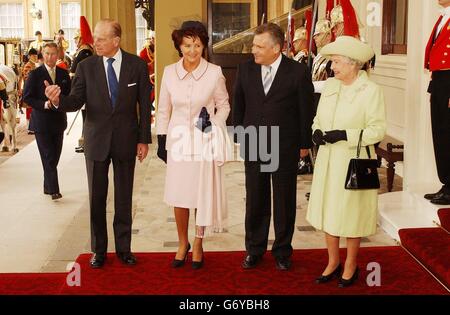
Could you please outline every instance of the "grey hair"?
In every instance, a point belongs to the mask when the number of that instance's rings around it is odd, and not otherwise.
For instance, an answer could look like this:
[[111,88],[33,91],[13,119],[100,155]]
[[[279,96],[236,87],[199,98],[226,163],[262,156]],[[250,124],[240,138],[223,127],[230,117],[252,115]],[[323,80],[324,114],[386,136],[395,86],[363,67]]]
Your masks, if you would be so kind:
[[276,24],[272,23],[267,23],[261,25],[257,27],[254,34],[259,35],[265,33],[269,33],[274,44],[275,45],[279,44],[280,48],[280,52],[283,48],[284,44],[284,33],[280,26]]
[[346,60],[348,64],[355,65],[358,70],[361,70],[364,66],[365,63],[362,62],[358,60],[345,56],[343,56]]

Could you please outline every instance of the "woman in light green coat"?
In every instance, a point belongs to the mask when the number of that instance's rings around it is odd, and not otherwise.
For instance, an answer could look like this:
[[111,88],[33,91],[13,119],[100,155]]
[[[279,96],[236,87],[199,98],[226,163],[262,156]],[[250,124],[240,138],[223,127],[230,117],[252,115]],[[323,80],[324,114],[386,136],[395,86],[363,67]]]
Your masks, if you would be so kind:
[[[327,80],[322,94],[313,126],[313,141],[319,145],[307,215],[307,219],[316,229],[324,231],[328,250],[328,264],[321,276],[316,279],[316,283],[325,283],[339,276],[339,287],[351,286],[358,277],[357,257],[361,237],[376,234],[377,224],[378,190],[345,190],[344,185],[350,159],[355,158],[361,129],[363,131],[361,157],[368,158],[364,146],[369,146],[371,157],[375,158],[374,144],[380,142],[385,136],[386,125],[384,97],[381,88],[369,79],[366,71],[361,70],[364,64],[374,56],[373,48],[353,37],[342,36],[321,50],[321,54],[330,57],[335,77]],[[343,272],[339,258],[339,237],[347,237],[347,255]]]

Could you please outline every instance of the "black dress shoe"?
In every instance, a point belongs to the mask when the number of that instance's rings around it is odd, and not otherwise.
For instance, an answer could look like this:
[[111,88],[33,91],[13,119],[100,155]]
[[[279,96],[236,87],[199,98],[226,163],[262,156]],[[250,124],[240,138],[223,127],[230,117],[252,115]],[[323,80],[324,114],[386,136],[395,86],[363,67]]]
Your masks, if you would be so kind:
[[126,253],[117,253],[117,256],[122,262],[123,263],[127,265],[135,265],[137,262],[137,260],[135,256],[130,252]]
[[106,254],[102,254],[94,253],[92,257],[91,258],[90,262],[90,266],[95,269],[97,268],[101,268],[104,264],[106,260]]
[[443,186],[439,191],[435,193],[425,194],[424,197],[425,199],[430,200],[434,199],[439,196],[443,193],[443,188],[444,190]]
[[276,260],[276,269],[278,270],[285,271],[289,270],[292,264],[290,258],[288,257],[277,257]]
[[242,268],[247,269],[255,268],[261,261],[262,260],[262,256],[256,255],[247,255],[241,264]]
[[341,276],[338,283],[338,287],[343,288],[351,286],[357,279],[358,277],[359,269],[357,266],[354,273],[350,279],[345,279]]
[[196,270],[202,268],[204,262],[203,251],[202,253],[202,257],[200,261],[194,261],[193,259],[192,264],[192,269]]
[[301,158],[298,164],[297,175],[300,175],[313,174],[313,169],[312,164],[310,161],[309,157],[307,158]]
[[430,200],[431,202],[432,203],[438,205],[450,205],[450,194],[448,193],[444,193],[444,192],[438,195],[434,198]]
[[52,200],[57,200],[62,198],[62,195],[59,193],[55,193],[57,194],[52,194],[51,196]]
[[342,267],[340,263],[333,272],[328,275],[321,275],[320,277],[316,278],[316,282],[317,284],[326,283],[332,280],[333,278],[338,277],[340,276],[342,269]]
[[309,192],[305,194],[305,196],[308,202],[310,198],[310,192]]
[[76,147],[75,150],[76,153],[84,153],[84,147],[82,146],[78,146],[80,147]]
[[189,251],[191,247],[190,243],[188,243],[187,251],[186,252],[183,259],[179,260],[180,259],[174,259],[171,264],[173,268],[178,268],[183,266],[187,260]]

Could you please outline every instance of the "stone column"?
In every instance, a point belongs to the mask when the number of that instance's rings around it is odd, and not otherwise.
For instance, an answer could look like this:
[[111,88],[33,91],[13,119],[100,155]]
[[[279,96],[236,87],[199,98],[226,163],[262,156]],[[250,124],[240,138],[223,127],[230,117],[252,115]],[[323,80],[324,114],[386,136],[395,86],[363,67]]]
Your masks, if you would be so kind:
[[437,0],[431,1],[409,1],[409,7],[407,73],[406,104],[407,109],[406,116],[405,155],[404,190],[411,192],[433,192],[442,187],[437,177],[431,129],[430,106],[430,97],[427,92],[427,88],[430,80],[430,73],[424,69],[424,54],[426,45],[433,27],[439,15],[439,8]]
[[96,23],[100,20],[106,18],[116,19],[121,25],[122,29],[122,48],[130,53],[136,54],[136,24],[134,0],[81,0],[81,6],[82,14],[85,15],[93,31]]

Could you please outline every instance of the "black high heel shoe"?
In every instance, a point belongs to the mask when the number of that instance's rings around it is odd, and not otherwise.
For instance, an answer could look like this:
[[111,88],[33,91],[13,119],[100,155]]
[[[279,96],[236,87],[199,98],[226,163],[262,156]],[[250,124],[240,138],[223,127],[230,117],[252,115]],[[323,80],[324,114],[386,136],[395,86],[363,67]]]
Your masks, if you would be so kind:
[[186,252],[184,258],[180,260],[178,259],[174,259],[171,264],[173,268],[178,268],[183,266],[187,260],[189,251],[191,247],[190,244],[191,243],[188,243],[188,247]]
[[202,256],[201,261],[192,261],[192,269],[196,270],[202,268],[204,261],[204,254],[202,249]]
[[360,268],[356,267],[355,271],[351,278],[349,279],[345,279],[341,276],[338,283],[339,288],[343,288],[351,286],[357,279],[358,277],[359,269]]
[[339,277],[342,270],[342,267],[340,263],[333,272],[328,275],[321,275],[320,277],[316,278],[316,283],[319,284],[326,283],[330,281],[335,277]]

